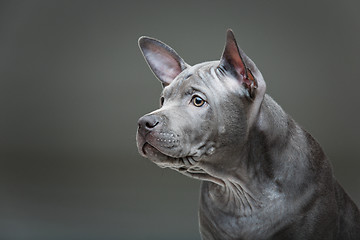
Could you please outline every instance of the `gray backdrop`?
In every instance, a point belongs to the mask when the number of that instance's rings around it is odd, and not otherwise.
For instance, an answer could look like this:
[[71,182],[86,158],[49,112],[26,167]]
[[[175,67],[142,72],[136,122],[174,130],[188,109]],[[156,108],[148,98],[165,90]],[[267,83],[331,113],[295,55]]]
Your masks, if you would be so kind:
[[135,143],[137,120],[140,116],[158,107],[161,86],[148,68],[137,46],[137,39],[142,35],[154,36],[169,44],[190,64],[217,59],[221,56],[227,28],[233,28],[239,44],[257,64],[265,77],[270,95],[320,142],[333,164],[335,175],[356,203],[360,205],[360,151],[359,104],[360,26],[359,1],[344,0],[340,1],[237,1],[0,1],[0,239],[199,239],[197,216],[199,182],[169,170],[163,170],[138,155]]

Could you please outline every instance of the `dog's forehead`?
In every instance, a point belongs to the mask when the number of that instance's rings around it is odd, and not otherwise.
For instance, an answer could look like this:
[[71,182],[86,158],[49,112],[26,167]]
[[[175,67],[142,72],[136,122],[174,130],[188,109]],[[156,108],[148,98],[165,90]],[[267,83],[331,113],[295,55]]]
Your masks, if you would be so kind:
[[208,89],[212,81],[216,81],[218,77],[215,70],[219,63],[219,61],[215,61],[211,62],[207,62],[195,65],[188,68],[179,74],[169,86],[164,89],[164,95],[173,95],[177,93],[188,91],[191,87],[199,90],[204,90]]
[[181,73],[181,75],[189,75],[189,74],[198,76],[202,78],[205,77],[202,75],[206,74],[210,74],[212,69],[216,69],[219,65],[219,61],[213,61],[209,62],[206,62],[200,63],[190,67]]
[[193,90],[197,90],[207,95],[212,95],[216,94],[221,95],[223,99],[226,96],[239,93],[241,91],[240,87],[241,85],[233,78],[221,74],[216,70],[219,65],[219,61],[212,61],[198,64],[190,67],[186,69],[177,76],[171,84],[164,89],[163,94],[165,97],[174,96],[182,96],[187,93],[191,93]]

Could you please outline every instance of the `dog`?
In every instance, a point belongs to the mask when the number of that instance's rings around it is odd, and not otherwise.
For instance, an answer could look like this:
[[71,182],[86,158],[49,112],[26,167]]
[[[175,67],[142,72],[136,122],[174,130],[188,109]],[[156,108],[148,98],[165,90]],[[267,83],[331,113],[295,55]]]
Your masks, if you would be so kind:
[[360,239],[360,215],[359,210],[334,177],[330,163],[319,144],[311,135],[297,124],[266,92],[266,84],[261,73],[252,60],[238,47],[233,32],[228,29],[225,47],[220,61],[205,62],[192,66],[188,65],[173,49],[156,39],[145,37],[139,38],[139,46],[146,61],[156,77],[161,81],[163,88],[160,100],[162,107],[138,119],[137,146],[140,154],[163,168],[171,168],[187,176],[202,180],[199,213],[200,231],[202,239],[242,239],[251,240],[274,239],[324,239],[351,240]]

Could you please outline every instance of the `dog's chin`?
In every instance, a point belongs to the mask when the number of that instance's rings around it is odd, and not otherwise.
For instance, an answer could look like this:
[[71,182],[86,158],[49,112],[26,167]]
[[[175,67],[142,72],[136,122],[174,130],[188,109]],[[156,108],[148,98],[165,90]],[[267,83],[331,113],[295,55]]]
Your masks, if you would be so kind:
[[166,160],[170,157],[160,151],[156,148],[147,142],[146,141],[142,147],[142,155],[147,158],[155,162],[159,161]]
[[[147,142],[145,142],[141,148],[141,155],[150,160],[160,167],[163,168],[170,168],[179,172],[185,175],[196,179],[205,180],[213,182],[217,184],[224,185],[224,183],[219,179],[210,175],[206,172],[202,168],[197,166],[198,160],[196,160],[192,157],[175,158],[167,155],[163,153],[159,150]],[[139,150],[140,152],[140,147]]]

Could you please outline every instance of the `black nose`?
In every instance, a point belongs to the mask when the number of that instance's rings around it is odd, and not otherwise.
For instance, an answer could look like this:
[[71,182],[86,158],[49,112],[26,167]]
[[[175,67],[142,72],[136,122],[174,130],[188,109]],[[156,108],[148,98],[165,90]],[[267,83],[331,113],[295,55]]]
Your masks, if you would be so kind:
[[153,130],[155,127],[159,125],[159,120],[158,116],[154,115],[146,115],[142,117],[138,120],[138,129],[139,133],[143,135],[144,136],[149,132]]

